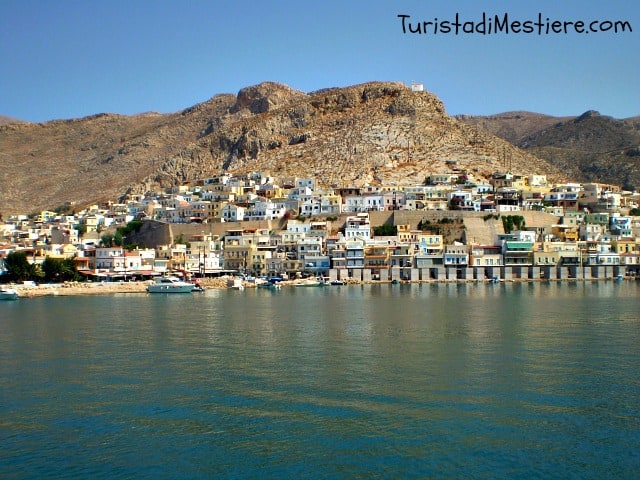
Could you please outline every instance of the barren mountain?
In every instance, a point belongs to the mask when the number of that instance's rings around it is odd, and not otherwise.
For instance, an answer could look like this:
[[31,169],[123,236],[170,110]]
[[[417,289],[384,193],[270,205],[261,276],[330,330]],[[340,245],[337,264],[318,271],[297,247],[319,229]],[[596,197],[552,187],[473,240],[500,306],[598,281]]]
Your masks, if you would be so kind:
[[468,171],[479,177],[507,168],[524,173],[546,173],[552,178],[561,178],[560,170],[484,130],[448,116],[441,101],[429,92],[415,92],[401,83],[374,82],[345,88],[327,89],[307,94],[276,83],[268,82],[242,89],[237,95],[223,94],[175,114],[146,114],[135,116],[101,114],[85,118],[34,124],[15,124],[0,126],[0,212],[7,214],[55,207],[69,201],[82,205],[117,198],[126,192],[143,192],[159,186],[166,187],[225,172],[269,171],[276,176],[315,176],[322,185],[421,183],[427,175],[456,169]]
[[460,115],[455,117],[464,122],[481,128],[516,145],[523,139],[561,122],[575,118],[576,117],[556,117],[537,113],[522,111],[515,111],[486,116]]
[[553,117],[527,112],[515,112],[485,117],[463,116],[457,117],[462,121],[487,130],[505,139],[539,157],[545,159],[577,180],[606,182],[632,188],[640,188],[640,116],[621,120],[601,115],[595,111],[588,111],[577,117]]
[[5,116],[0,115],[0,125],[14,124],[19,123],[26,123],[21,120]]

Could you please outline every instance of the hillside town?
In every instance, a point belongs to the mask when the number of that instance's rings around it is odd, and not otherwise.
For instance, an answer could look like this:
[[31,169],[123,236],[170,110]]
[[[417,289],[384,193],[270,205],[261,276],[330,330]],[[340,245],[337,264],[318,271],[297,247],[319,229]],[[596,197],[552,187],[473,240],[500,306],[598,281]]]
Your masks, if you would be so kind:
[[[278,180],[267,173],[240,175],[224,174],[164,191],[125,195],[120,201],[79,209],[71,202],[52,210],[0,218],[0,282],[10,279],[5,259],[13,253],[22,251],[32,265],[41,265],[46,259],[71,260],[86,281],[147,280],[167,273],[189,278],[231,276],[297,278],[309,276],[348,281],[476,281],[621,278],[640,274],[640,215],[637,192],[622,191],[618,186],[595,183],[549,184],[545,175],[494,174],[484,182],[450,164],[452,173],[429,175],[421,185],[385,185],[320,187],[312,177]],[[151,237],[149,231],[165,232]]]

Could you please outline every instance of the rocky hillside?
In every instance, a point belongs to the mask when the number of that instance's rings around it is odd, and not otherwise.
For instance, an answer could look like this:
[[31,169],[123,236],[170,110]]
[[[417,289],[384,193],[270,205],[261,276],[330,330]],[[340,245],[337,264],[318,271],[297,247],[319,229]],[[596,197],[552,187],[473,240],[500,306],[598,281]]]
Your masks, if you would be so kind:
[[17,123],[25,123],[20,120],[13,118],[0,115],[0,125],[14,124]]
[[468,124],[476,126],[481,128],[516,145],[522,140],[543,130],[563,121],[570,120],[576,117],[556,117],[537,113],[522,111],[515,111],[486,116],[458,115],[456,118]]
[[126,192],[143,192],[159,186],[166,187],[224,172],[268,171],[277,176],[315,176],[321,184],[421,183],[427,175],[453,169],[466,170],[482,177],[509,165],[515,171],[526,173],[546,173],[555,179],[562,176],[560,170],[484,130],[448,116],[441,101],[429,92],[413,92],[401,83],[374,82],[345,88],[323,90],[307,94],[280,84],[268,82],[242,89],[237,95],[223,94],[175,114],[148,114],[133,116],[102,114],[80,119],[33,124],[13,124],[0,126],[0,212],[7,214],[53,208],[70,200],[81,206],[88,203],[117,198]]
[[503,138],[537,156],[545,159],[574,178],[584,181],[598,181],[616,184],[630,188],[640,188],[640,117],[620,120],[601,115],[594,111],[588,111],[579,116],[560,118],[525,112],[515,112],[486,117],[460,116],[459,119],[471,125],[477,126]]

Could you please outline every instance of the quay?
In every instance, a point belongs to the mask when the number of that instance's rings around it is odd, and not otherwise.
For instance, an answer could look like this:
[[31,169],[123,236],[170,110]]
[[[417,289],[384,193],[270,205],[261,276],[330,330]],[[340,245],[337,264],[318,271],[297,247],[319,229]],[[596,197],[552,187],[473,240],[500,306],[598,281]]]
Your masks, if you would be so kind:
[[475,267],[471,266],[457,267],[442,266],[426,268],[395,267],[380,269],[375,273],[370,269],[329,269],[329,281],[338,280],[358,282],[366,282],[379,281],[383,283],[401,281],[405,282],[452,281],[493,281],[498,280],[509,281],[513,280],[526,281],[599,280],[624,278],[625,272],[624,266],[570,265],[572,266],[519,266]]
[[[372,284],[455,283],[537,282],[560,282],[638,280],[640,276],[624,276],[621,267],[595,266],[571,267],[507,267],[494,268],[449,268],[443,267],[426,269],[404,268],[383,269],[374,274],[368,269],[329,269],[328,281],[342,280],[346,285]],[[134,281],[126,282],[66,282],[58,284],[45,284],[37,285],[31,282],[10,285],[18,291],[19,297],[26,298],[42,296],[67,296],[145,293],[149,281]],[[233,276],[202,278],[199,283],[206,289],[229,289],[229,279]],[[283,286],[294,286],[299,279],[280,281]],[[257,287],[256,283],[245,279],[242,283],[245,288]]]

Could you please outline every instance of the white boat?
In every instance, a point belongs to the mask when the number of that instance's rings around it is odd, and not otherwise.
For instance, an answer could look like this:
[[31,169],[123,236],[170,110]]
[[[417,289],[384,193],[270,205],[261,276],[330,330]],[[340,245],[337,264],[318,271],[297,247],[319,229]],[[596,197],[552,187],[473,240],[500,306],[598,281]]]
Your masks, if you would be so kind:
[[234,278],[227,281],[227,286],[230,288],[237,290],[244,290],[245,287],[244,284],[243,278],[237,277]]
[[12,288],[0,288],[0,300],[15,300],[17,299],[19,295],[17,290]]
[[320,287],[328,285],[329,284],[322,279],[320,278],[308,278],[310,279],[305,279],[295,283],[294,285],[297,287]]
[[194,284],[182,280],[173,276],[163,276],[155,279],[153,284],[149,285],[147,288],[148,293],[190,293],[194,291]]

